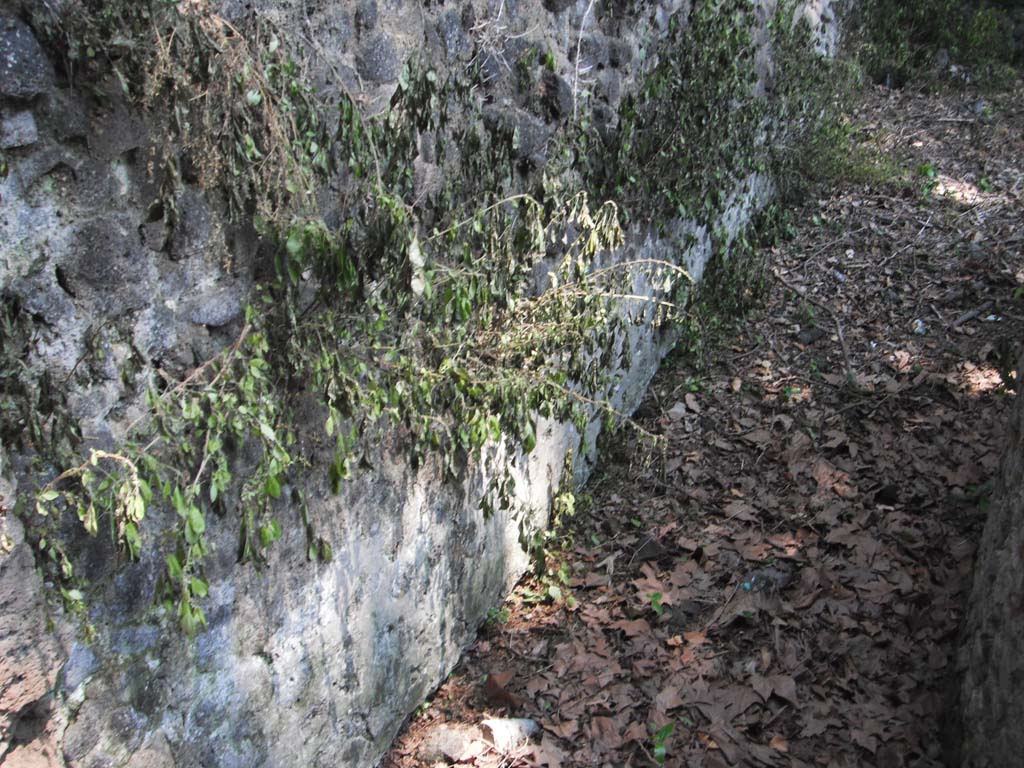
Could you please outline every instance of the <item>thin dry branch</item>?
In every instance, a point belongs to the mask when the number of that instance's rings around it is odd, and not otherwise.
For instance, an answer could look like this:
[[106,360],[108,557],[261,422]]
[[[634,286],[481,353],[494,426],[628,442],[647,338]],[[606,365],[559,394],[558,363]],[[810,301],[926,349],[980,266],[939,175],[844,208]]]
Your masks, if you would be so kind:
[[853,385],[856,381],[842,325],[836,312],[826,304],[816,299],[800,288],[785,279],[777,271],[773,271],[774,277],[784,286],[805,300],[824,311],[831,317],[834,322],[844,361],[844,365],[846,372],[847,383]]

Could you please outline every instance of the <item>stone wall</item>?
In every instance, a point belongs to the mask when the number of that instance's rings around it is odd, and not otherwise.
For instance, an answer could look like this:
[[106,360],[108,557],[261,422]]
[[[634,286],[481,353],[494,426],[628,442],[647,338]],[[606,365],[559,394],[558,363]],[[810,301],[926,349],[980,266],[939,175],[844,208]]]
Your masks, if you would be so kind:
[[[582,436],[571,425],[540,419],[537,446],[527,456],[505,440],[492,445],[452,483],[431,458],[415,469],[388,440],[371,448],[368,464],[334,496],[324,476],[331,449],[313,425],[299,435],[310,469],[290,479],[310,502],[309,513],[335,553],[331,562],[307,562],[307,541],[301,525],[286,526],[263,568],[237,564],[237,530],[223,525],[210,537],[208,628],[188,640],[153,600],[163,561],[159,550],[123,563],[108,540],[84,538],[73,520],[65,527],[92,586],[87,603],[96,638],[83,638],[81,618],[63,614],[55,585],[45,586],[13,501],[34,471],[28,443],[5,446],[0,461],[4,535],[1,568],[0,752],[12,766],[171,766],[370,766],[378,760],[404,719],[450,671],[486,616],[529,565],[523,543],[544,526],[571,452],[575,480],[586,478],[602,420],[596,416]],[[112,92],[97,95],[73,81],[38,43],[20,3],[0,3],[0,142],[11,169],[0,185],[0,286],[4,301],[33,319],[21,362],[66,387],[71,422],[89,446],[113,446],[145,411],[144,390],[157,374],[177,380],[236,339],[268,248],[249,221],[229,218],[223,201],[187,177],[177,180],[174,220],[153,203],[166,180],[148,164],[162,131]],[[547,136],[572,116],[580,71],[587,73],[588,111],[613,140],[621,98],[635,88],[673,16],[686,20],[690,2],[665,0],[631,16],[614,4],[543,0],[425,4],[386,0],[336,0],[314,4],[276,0],[260,10],[315,53],[309,76],[326,96],[345,89],[369,113],[386,108],[406,59],[415,54],[440,67],[458,67],[480,55],[493,75],[484,98],[495,121],[512,121],[520,131],[522,160],[536,170],[544,167]],[[664,259],[684,266],[698,280],[715,247],[725,248],[773,193],[770,178],[757,172],[739,180],[716,221],[675,221],[656,234],[644,225],[629,230],[617,260]],[[673,338],[647,320],[620,341],[634,353],[608,398],[626,413],[636,405]],[[522,94],[507,62],[528,48],[553,52],[540,94]],[[479,502],[490,481],[510,467],[516,479],[516,504],[485,519]],[[799,9],[818,26],[822,51],[835,47],[835,21],[830,2],[817,0]],[[220,10],[229,21],[250,13],[249,3],[226,0]],[[153,511],[146,529],[159,531],[171,524],[172,512]],[[302,423],[320,426],[324,414],[311,402]],[[767,49],[760,58],[762,98],[772,59]],[[422,163],[417,177],[455,171]],[[634,292],[653,295],[657,290],[638,276]]]

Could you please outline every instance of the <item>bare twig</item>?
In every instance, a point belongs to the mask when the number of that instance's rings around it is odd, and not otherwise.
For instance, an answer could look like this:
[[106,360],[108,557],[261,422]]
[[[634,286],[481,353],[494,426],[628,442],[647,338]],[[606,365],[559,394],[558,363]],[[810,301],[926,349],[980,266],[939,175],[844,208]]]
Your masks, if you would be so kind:
[[594,4],[594,0],[590,0],[581,20],[578,36],[576,51],[574,75],[572,98],[573,100],[573,121],[577,119],[578,104],[577,103],[577,95],[580,72],[580,64],[582,43],[582,39],[587,18],[593,9]]
[[[866,230],[866,225],[852,231],[845,232],[840,236],[828,242],[816,249],[810,254],[802,258],[799,263],[801,267],[827,250],[840,244],[858,234]],[[786,270],[790,272],[795,270]]]
[[978,317],[993,306],[993,302],[989,300],[977,308],[967,312],[960,316],[952,323],[950,327],[955,329]]
[[715,612],[710,620],[703,629],[705,633],[716,627],[719,621],[723,616],[726,609],[730,604],[738,591],[743,580],[738,578],[732,590],[726,599]]
[[848,384],[854,384],[855,378],[848,349],[842,325],[837,314],[831,307],[809,295],[806,291],[802,290],[788,281],[777,272],[773,272],[775,278],[787,288],[805,300],[823,310],[833,319],[841,347]]

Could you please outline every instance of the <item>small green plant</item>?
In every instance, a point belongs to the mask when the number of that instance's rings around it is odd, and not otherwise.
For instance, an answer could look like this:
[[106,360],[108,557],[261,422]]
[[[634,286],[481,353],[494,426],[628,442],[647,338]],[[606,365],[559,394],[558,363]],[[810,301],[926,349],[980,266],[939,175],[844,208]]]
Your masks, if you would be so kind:
[[509,619],[509,611],[505,608],[491,607],[493,608],[488,609],[486,624],[491,627],[495,627],[500,625],[504,625]]
[[554,500],[552,513],[553,520],[556,525],[563,523],[574,516],[576,512],[576,496],[571,490],[557,494]]
[[652,611],[659,617],[664,613],[663,596],[662,592],[656,592],[648,595],[648,598]]
[[541,64],[550,72],[556,72],[556,60],[553,52],[549,47],[543,55]]
[[564,600],[570,609],[575,607],[576,601],[569,590],[570,580],[570,573],[569,566],[563,562],[558,564],[557,568],[548,569],[542,580],[546,596],[557,603]]
[[814,305],[807,301],[801,301],[797,309],[796,319],[802,326],[809,327],[816,325],[817,317],[817,311]]
[[652,752],[652,756],[658,765],[664,764],[668,755],[668,749],[667,745],[670,738],[674,731],[674,723],[669,723],[659,727],[653,724],[649,726],[651,732]]
[[920,195],[925,200],[929,200],[934,190],[938,185],[938,173],[935,167],[930,164],[926,163],[920,165],[917,170],[918,176],[924,180],[920,186]]

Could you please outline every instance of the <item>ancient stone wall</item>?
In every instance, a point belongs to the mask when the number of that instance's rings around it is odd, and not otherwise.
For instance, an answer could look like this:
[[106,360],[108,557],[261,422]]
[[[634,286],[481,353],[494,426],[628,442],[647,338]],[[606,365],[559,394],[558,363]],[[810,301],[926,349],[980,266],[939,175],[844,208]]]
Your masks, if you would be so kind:
[[[67,397],[40,435],[6,435],[0,466],[4,532],[1,565],[0,753],[13,765],[124,766],[367,766],[375,764],[405,718],[447,674],[488,613],[530,564],[524,545],[547,523],[552,497],[564,483],[585,478],[605,413],[592,411],[586,428],[541,417],[532,452],[509,439],[493,440],[451,480],[437,456],[411,463],[397,434],[366,448],[362,467],[334,493],[325,472],[333,449],[321,432],[326,410],[312,398],[296,412],[298,452],[304,460],[278,492],[280,514],[298,519],[297,491],[333,557],[311,557],[307,527],[286,524],[261,566],[238,563],[238,526],[209,525],[204,627],[191,639],[177,629],[173,612],[153,602],[161,579],[176,514],[156,504],[146,514],[146,550],[130,561],[103,535],[87,537],[73,518],[60,525],[72,558],[89,583],[83,613],[74,615],[33,529],[33,479],[62,467],[39,467],[40,440],[73,429],[83,449],[114,450],[147,412],[146,389],[161,380],[178,381],[235,343],[246,324],[245,310],[274,258],[274,245],[187,166],[173,179],[154,160],[166,143],[166,127],[119,93],[115,78],[91,84],[38,41],[30,7],[9,2],[0,7],[0,142],[8,172],[0,185],[0,283],[6,312],[29,320],[27,334],[6,333],[5,414],[17,426],[16,400]],[[479,94],[484,124],[516,134],[516,173],[536,179],[545,172],[556,131],[584,111],[608,145],[616,143],[621,104],[655,66],[659,40],[691,13],[691,3],[620,4],[538,0],[423,4],[389,0],[275,1],[258,10],[308,54],[308,79],[327,103],[345,93],[369,116],[386,110],[412,57],[444,71],[480,64],[488,75]],[[707,260],[727,248],[773,193],[768,174],[753,169],[732,180],[713,216],[632,222],[619,249],[604,260],[672,262],[699,279]],[[630,412],[674,339],[648,315],[621,333],[615,345],[630,352],[605,395],[616,410]],[[459,169],[458,159],[435,163],[427,150],[414,162],[415,183],[426,199]],[[798,10],[816,24],[823,52],[835,45],[832,4],[818,1]],[[507,471],[515,478],[514,504],[485,516],[480,501]],[[763,29],[751,99],[767,99],[772,89],[772,57]],[[252,5],[228,0],[218,10],[228,22],[242,24]],[[319,206],[331,224],[333,186],[347,183],[338,175],[317,192]],[[629,289],[655,297],[661,288],[638,274]],[[22,369],[36,372],[32,392],[18,390]],[[775,3],[765,3],[756,17],[765,23]],[[525,59],[536,77],[519,77]],[[15,515],[18,493],[30,499]]]

